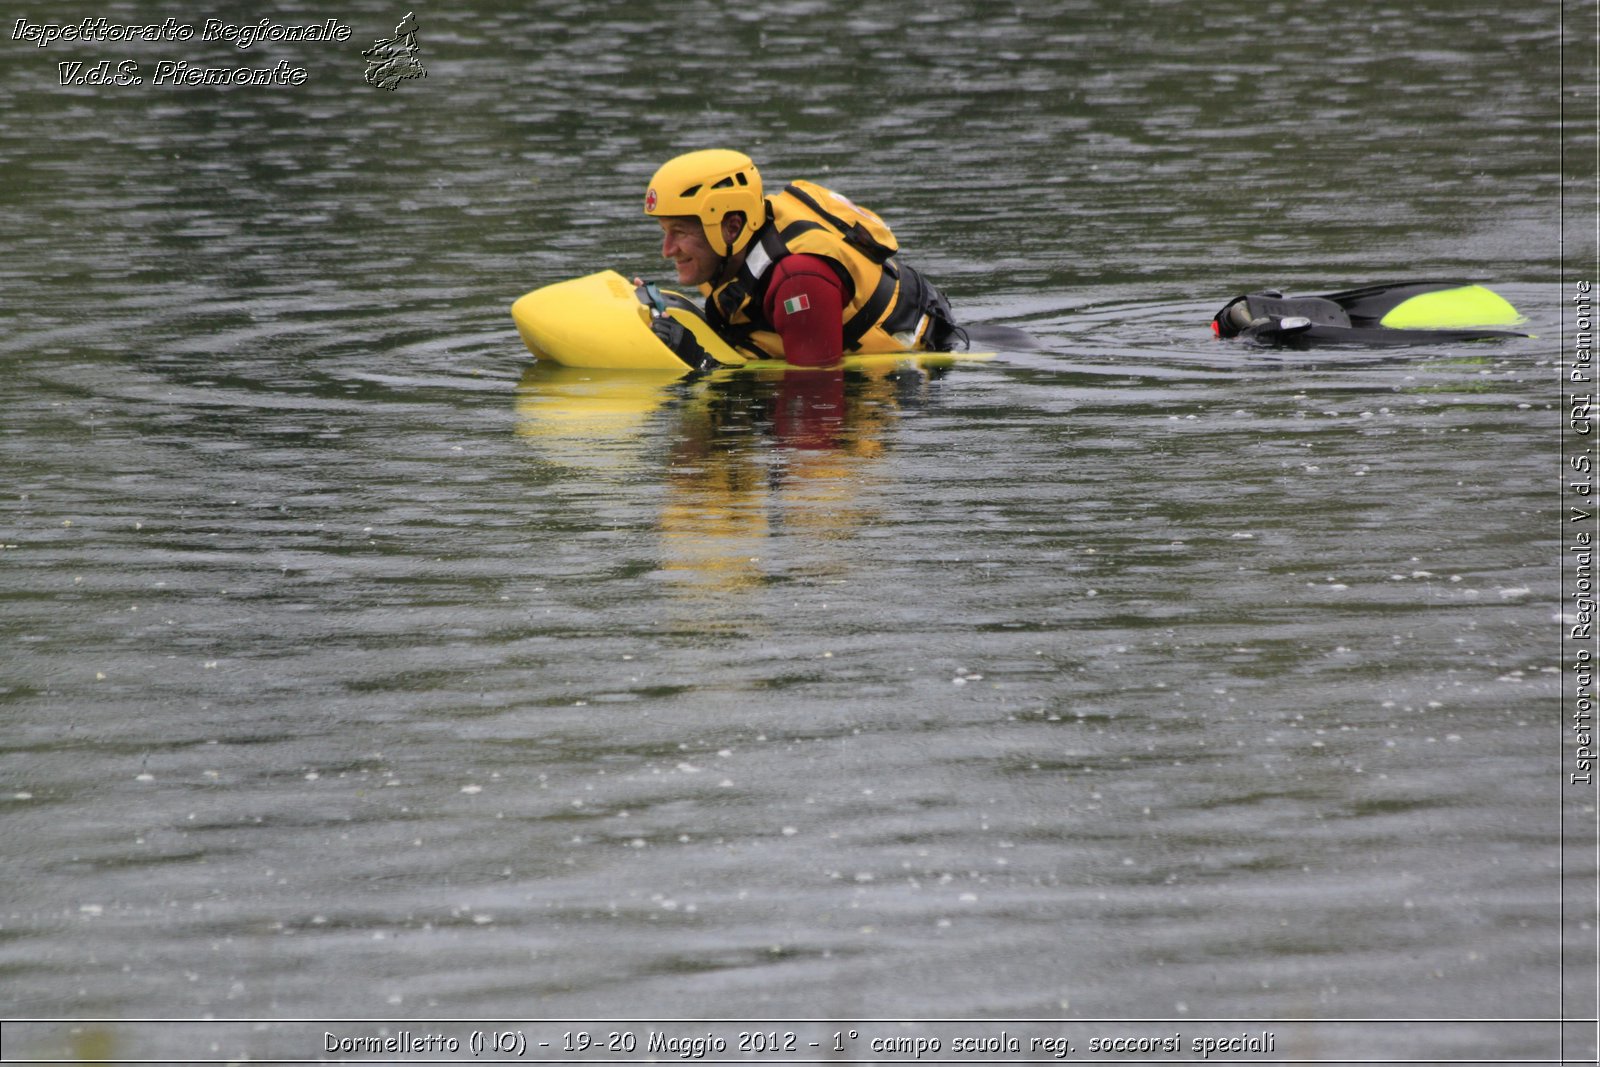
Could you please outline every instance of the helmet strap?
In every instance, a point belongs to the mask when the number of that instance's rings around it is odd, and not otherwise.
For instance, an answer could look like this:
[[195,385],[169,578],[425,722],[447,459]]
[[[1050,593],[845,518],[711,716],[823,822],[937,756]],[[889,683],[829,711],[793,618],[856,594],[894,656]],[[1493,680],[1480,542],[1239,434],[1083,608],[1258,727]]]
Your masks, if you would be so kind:
[[[734,239],[728,238],[725,232],[718,232],[724,241],[725,251],[718,256],[714,284],[719,284],[731,277],[734,272],[732,262],[734,254],[733,249]],[[748,221],[747,219],[741,226],[741,232]]]
[[[719,256],[716,271],[717,284],[733,277],[737,274],[737,269],[732,262],[734,257],[733,240],[726,240],[727,251]],[[763,219],[759,225],[753,224],[747,215],[741,228],[741,232],[746,228],[753,228],[758,234],[764,226],[773,220],[774,214],[770,203],[763,202]],[[756,234],[752,234],[752,242],[755,238]]]

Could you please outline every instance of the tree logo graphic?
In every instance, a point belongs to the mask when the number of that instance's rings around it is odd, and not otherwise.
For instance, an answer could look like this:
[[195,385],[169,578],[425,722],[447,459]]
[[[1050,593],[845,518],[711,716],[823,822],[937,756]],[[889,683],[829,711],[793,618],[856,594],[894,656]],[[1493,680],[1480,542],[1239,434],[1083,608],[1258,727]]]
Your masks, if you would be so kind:
[[393,38],[378,40],[372,47],[361,52],[367,61],[365,80],[375,87],[394,91],[402,80],[426,77],[427,71],[416,55],[420,50],[416,35],[417,25],[414,14],[409,12],[396,27]]

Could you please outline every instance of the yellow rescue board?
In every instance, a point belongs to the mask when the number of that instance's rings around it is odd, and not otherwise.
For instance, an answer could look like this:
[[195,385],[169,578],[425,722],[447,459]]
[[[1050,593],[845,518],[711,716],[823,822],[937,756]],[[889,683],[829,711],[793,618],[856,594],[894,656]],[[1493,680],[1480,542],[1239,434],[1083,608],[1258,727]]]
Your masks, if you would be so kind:
[[[514,301],[510,311],[519,333],[530,352],[540,360],[569,367],[612,370],[689,372],[690,368],[651,331],[653,309],[639,299],[638,290],[617,272],[608,270],[538,288]],[[683,307],[668,306],[664,312],[685,325],[704,349],[726,369],[777,370],[812,370],[776,360],[755,360],[729,346],[702,317]],[[932,352],[902,351],[886,353],[855,353],[843,358],[845,369],[887,366],[909,361],[923,367],[945,366],[957,361],[993,358],[994,352]]]
[[688,370],[684,363],[650,331],[651,309],[637,299],[635,288],[615,271],[605,271],[539,288],[514,301],[510,312],[525,344],[536,358],[572,367],[638,370]]

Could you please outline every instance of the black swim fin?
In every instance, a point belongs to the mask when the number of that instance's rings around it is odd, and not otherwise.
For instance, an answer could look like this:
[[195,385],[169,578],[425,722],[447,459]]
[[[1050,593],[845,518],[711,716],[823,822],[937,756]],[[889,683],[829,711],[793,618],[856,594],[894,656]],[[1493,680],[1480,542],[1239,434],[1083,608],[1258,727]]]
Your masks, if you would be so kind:
[[1469,282],[1446,280],[1376,285],[1318,296],[1286,297],[1279,291],[1267,290],[1236,297],[1212,318],[1213,333],[1222,338],[1238,337],[1263,344],[1307,344],[1315,342],[1380,345],[1405,345],[1528,336],[1500,328],[1523,321],[1516,309],[1492,290]]

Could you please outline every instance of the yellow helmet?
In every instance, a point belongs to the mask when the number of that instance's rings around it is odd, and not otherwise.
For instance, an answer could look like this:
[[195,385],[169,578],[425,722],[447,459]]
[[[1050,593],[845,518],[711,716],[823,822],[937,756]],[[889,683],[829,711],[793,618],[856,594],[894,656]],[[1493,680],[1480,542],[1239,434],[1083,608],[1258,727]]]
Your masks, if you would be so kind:
[[[732,256],[743,250],[766,219],[761,179],[754,162],[743,153],[724,149],[708,149],[677,156],[660,167],[651,180],[644,201],[645,214],[653,216],[694,216],[700,219],[711,248],[723,256]],[[743,212],[745,224],[730,245],[723,239],[722,219],[731,212]]]

